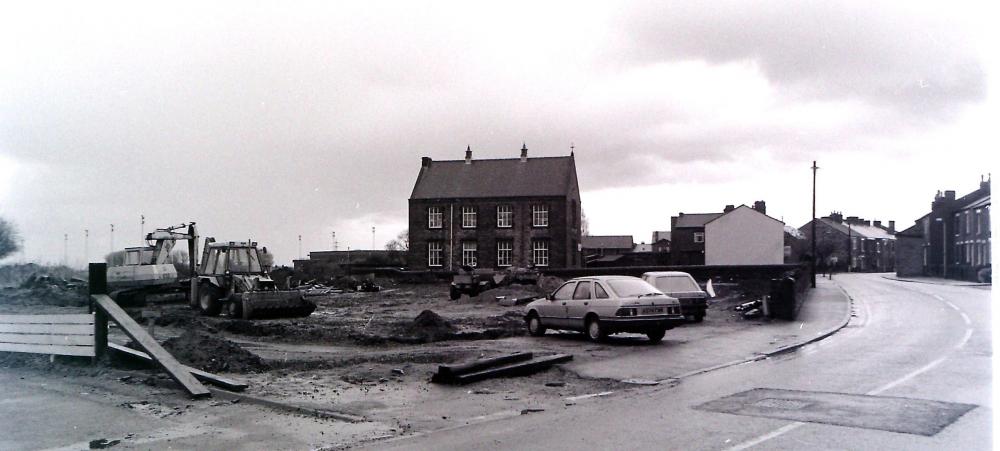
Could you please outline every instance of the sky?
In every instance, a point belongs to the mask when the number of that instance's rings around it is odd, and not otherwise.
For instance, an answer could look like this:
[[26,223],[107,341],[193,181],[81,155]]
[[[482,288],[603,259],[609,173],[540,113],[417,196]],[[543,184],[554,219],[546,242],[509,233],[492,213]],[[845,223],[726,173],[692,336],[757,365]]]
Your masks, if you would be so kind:
[[23,240],[24,251],[5,260],[77,264],[99,260],[111,250],[140,244],[141,231],[196,220],[202,235],[224,240],[253,239],[269,247],[280,265],[315,250],[340,250],[380,248],[406,228],[407,202],[424,155],[438,160],[461,159],[469,145],[475,158],[515,158],[524,142],[531,157],[575,154],[583,206],[592,234],[632,234],[636,242],[648,242],[653,230],[668,230],[672,214],[721,211],[725,205],[766,201],[768,214],[798,228],[811,218],[812,161],[817,161],[817,215],[836,211],[907,226],[927,211],[937,190],[972,191],[995,164],[997,116],[996,10],[988,2],[840,2],[834,1],[460,2],[172,2],[153,6],[124,2],[17,2],[0,15],[0,216],[16,226]]

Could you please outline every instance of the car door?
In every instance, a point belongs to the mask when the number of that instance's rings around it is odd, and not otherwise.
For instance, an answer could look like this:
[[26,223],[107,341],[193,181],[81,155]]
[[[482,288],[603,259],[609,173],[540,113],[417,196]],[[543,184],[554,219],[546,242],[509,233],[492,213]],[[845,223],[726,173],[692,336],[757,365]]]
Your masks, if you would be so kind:
[[553,292],[549,299],[537,308],[540,317],[544,325],[555,328],[566,327],[566,315],[567,303],[571,298],[577,283],[572,281],[566,283]]
[[572,298],[568,301],[566,312],[566,320],[568,327],[584,330],[584,317],[589,309],[592,298],[592,290],[593,282],[589,281],[580,281],[573,292]]

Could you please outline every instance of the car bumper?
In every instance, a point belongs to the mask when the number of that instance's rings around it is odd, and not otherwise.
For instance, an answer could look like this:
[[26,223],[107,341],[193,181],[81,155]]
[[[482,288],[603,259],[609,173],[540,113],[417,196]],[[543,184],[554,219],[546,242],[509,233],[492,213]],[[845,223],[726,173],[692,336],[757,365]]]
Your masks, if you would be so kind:
[[682,314],[686,316],[691,315],[699,314],[704,312],[707,308],[707,303],[705,299],[679,299],[681,306]]
[[665,315],[652,317],[602,318],[601,323],[608,328],[609,332],[643,332],[649,330],[662,329],[670,329],[685,323],[685,319],[683,315]]

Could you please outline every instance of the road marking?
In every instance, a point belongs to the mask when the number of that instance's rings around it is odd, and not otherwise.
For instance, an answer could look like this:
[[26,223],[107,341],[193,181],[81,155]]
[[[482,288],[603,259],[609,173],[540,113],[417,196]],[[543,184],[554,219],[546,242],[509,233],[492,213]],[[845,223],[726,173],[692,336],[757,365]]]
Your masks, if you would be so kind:
[[738,451],[747,449],[796,429],[804,425],[806,423],[798,422],[794,422],[751,440],[736,445],[726,450],[727,451]]
[[570,401],[575,401],[583,399],[598,397],[607,396],[613,393],[613,391],[608,391],[604,392],[597,393],[584,395],[569,397],[565,398],[565,400]]
[[[914,378],[915,377],[937,366],[950,357],[949,355],[945,355],[914,371],[881,387],[868,392],[865,394],[872,395],[876,395],[886,391]],[[973,329],[966,329],[965,335],[959,344],[955,346],[955,350],[962,348],[967,342],[973,333]]]

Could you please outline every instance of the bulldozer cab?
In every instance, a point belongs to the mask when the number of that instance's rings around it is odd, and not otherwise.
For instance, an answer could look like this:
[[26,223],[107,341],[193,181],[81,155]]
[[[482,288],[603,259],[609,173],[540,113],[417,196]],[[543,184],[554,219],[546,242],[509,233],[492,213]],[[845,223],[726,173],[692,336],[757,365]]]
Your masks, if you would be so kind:
[[200,275],[247,274],[263,274],[259,255],[255,243],[237,242],[229,242],[227,243],[213,243],[209,244],[205,257],[199,270]]

